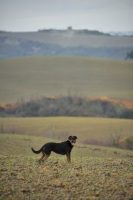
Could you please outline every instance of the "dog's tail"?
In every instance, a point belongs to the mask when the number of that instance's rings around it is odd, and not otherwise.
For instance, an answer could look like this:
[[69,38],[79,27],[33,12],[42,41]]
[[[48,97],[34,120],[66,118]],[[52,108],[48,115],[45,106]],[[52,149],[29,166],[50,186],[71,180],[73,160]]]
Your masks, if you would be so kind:
[[32,153],[38,154],[42,151],[42,147],[40,150],[36,151],[32,148],[30,149],[34,152]]

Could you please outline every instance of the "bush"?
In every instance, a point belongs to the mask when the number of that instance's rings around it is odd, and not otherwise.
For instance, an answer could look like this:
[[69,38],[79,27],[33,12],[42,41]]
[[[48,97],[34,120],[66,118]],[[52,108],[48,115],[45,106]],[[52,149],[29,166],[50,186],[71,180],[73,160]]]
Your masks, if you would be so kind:
[[78,116],[103,117],[118,118],[122,118],[133,119],[133,110],[117,105],[117,106],[112,102],[105,100],[97,100],[99,99],[93,100],[88,100],[85,98],[78,97],[74,96],[66,96],[68,97],[50,98],[44,97],[38,100],[32,100],[28,102],[23,102],[20,104],[16,104],[16,106],[14,107],[9,107],[1,111],[2,115],[9,116],[27,117],[48,116]]
[[119,141],[119,147],[122,148],[126,149],[133,150],[133,137],[132,136]]

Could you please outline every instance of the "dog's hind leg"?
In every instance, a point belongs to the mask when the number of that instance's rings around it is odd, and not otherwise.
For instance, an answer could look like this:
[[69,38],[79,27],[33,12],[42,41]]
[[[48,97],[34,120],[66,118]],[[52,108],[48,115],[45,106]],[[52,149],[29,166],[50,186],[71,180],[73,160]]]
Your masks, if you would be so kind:
[[42,156],[38,161],[40,164],[42,162],[44,157],[45,157],[45,153],[43,152],[42,151]]
[[45,156],[42,161],[42,162],[46,162],[44,161],[50,156],[46,154],[45,155]]

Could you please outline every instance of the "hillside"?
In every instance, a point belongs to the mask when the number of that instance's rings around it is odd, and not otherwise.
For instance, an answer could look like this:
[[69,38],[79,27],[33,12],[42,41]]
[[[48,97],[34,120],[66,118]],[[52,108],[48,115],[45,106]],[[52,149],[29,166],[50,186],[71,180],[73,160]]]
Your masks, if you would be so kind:
[[[8,134],[4,133],[6,134],[0,134],[0,151],[2,154],[0,152],[0,157],[2,155],[9,155],[14,156],[12,155],[21,156],[31,156],[36,159],[41,157],[41,153],[37,155],[38,154],[33,154],[32,150],[31,152],[31,147],[35,148],[33,149],[38,149],[46,143],[51,141],[56,142],[66,141],[67,137],[61,140],[59,140],[51,138],[36,136],[22,135],[12,134]],[[81,157],[86,158],[112,158],[117,159],[132,158],[133,156],[133,151],[129,150],[124,150],[122,149],[105,147],[92,145],[86,145],[79,143],[79,140],[82,134],[79,134],[77,142],[72,151],[72,157],[71,155],[72,160],[76,160],[74,158],[78,157],[79,160]],[[66,161],[66,157],[62,156],[59,155],[53,152],[52,152],[51,156],[58,160],[60,158],[65,161]]]
[[[5,132],[6,133],[11,133],[11,135],[15,134],[32,135],[37,136],[41,136],[54,139],[61,140],[67,139],[69,135],[76,135],[78,138],[78,142],[82,144],[97,144],[106,146],[111,145],[115,140],[128,138],[132,136],[133,136],[133,120],[129,119],[114,119],[108,118],[74,117],[41,117],[23,118],[17,117],[15,118],[11,117],[9,118],[0,118],[0,132],[3,136]],[[8,139],[7,142],[8,144]]]
[[14,57],[31,56],[57,55],[74,56],[85,56],[90,57],[107,58],[111,59],[124,60],[126,57],[127,53],[133,50],[133,36],[112,36],[108,34],[101,33],[97,31],[79,30],[42,30],[44,31],[32,32],[0,32],[0,59],[10,58]]
[[14,103],[18,101],[20,102],[24,100],[27,100],[35,98],[39,98],[43,96],[54,96],[67,95],[84,96],[88,98],[93,98],[103,96],[107,96],[112,99],[133,101],[133,94],[132,90],[133,82],[133,61],[116,61],[104,59],[99,59],[83,57],[58,57],[50,56],[48,57],[32,57],[1,60],[0,63],[0,103]]
[[132,199],[133,193],[132,187],[133,185],[133,152],[124,150],[106,148],[91,146],[82,146],[77,144],[72,151],[72,163],[68,164],[65,156],[58,155],[53,153],[52,154],[45,163],[39,164],[37,161],[40,155],[34,155],[31,151],[31,146],[33,147],[39,148],[42,142],[47,142],[48,140],[44,138],[13,135],[13,136],[5,134],[0,136],[1,145],[0,146],[0,152],[4,152],[0,156],[0,176],[2,184],[0,186],[0,191],[1,199],[7,200],[10,199],[30,199],[32,200],[37,199],[56,200],[69,199],[73,200],[80,199],[87,199],[91,200],[96,199],[108,199],[112,200],[125,199]]

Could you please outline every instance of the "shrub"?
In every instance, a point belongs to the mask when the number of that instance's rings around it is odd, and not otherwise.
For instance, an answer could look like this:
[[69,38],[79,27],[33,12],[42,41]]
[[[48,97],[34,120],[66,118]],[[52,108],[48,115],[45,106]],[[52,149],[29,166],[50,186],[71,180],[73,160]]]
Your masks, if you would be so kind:
[[68,97],[50,98],[44,97],[40,99],[36,100],[32,100],[28,102],[23,102],[19,104],[18,105],[17,103],[15,107],[9,107],[3,110],[2,111],[2,115],[9,116],[29,117],[44,116],[84,116],[103,117],[118,118],[122,118],[133,119],[133,110],[128,108],[117,105],[110,101],[97,99],[93,100],[88,100],[85,98],[83,98],[75,96],[66,96]]

